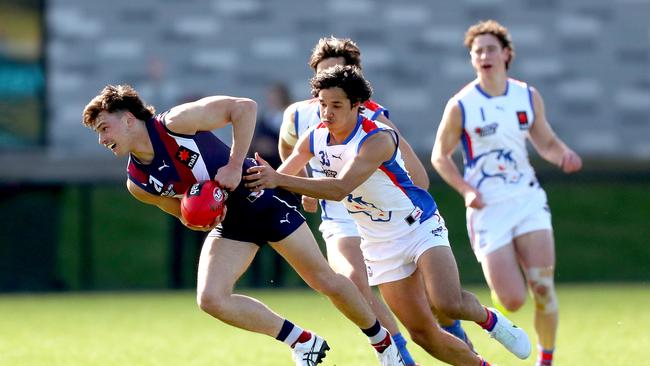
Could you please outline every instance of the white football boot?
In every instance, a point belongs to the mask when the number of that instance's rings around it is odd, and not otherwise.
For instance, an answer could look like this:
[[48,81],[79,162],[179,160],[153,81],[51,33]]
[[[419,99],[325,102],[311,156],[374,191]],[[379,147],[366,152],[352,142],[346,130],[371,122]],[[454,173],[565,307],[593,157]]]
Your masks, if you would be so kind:
[[307,341],[303,343],[296,343],[292,351],[292,357],[295,362],[296,366],[315,366],[320,363],[326,356],[326,351],[330,349],[326,341],[322,338],[313,333],[312,332],[312,337]]
[[383,350],[385,351],[381,352],[375,351],[377,356],[380,361],[380,366],[406,366],[401,356],[397,347],[392,339],[392,337],[388,334],[386,341],[390,341],[390,345]]
[[488,308],[497,316],[495,327],[492,330],[488,332],[491,338],[493,338],[503,345],[506,349],[521,359],[526,359],[530,356],[532,347],[528,336],[525,331],[514,324],[497,310],[492,308]]

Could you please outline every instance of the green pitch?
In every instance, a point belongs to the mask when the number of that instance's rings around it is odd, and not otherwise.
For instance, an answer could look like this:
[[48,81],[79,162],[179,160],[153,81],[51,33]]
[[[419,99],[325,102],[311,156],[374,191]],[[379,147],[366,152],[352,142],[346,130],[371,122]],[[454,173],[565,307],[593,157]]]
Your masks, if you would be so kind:
[[[255,365],[266,366],[293,365],[288,348],[273,339],[233,328],[209,317],[197,309],[192,292],[108,293],[37,295],[0,295],[0,365],[25,366],[101,366]],[[650,342],[650,287],[644,284],[626,285],[561,285],[560,290],[561,320],[556,365],[624,366],[644,364]],[[277,311],[303,326],[314,330],[327,339],[332,348],[323,365],[377,365],[374,355],[361,332],[341,316],[326,299],[309,291],[269,290],[249,293],[261,299]],[[479,352],[492,362],[501,365],[534,365],[534,358],[521,362],[489,338],[475,325],[465,321],[464,325]],[[511,317],[533,336],[531,303]],[[441,365],[411,342],[410,350],[422,365]],[[484,302],[489,301],[489,294],[483,287],[472,288]]]

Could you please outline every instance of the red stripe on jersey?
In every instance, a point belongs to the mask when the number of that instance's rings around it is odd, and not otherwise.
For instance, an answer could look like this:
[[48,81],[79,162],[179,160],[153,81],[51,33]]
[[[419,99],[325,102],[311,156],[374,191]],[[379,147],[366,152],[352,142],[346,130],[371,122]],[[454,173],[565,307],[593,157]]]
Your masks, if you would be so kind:
[[379,168],[379,169],[385,173],[396,187],[398,187],[406,196],[406,192],[405,190],[399,183],[394,173],[389,170],[382,164]]
[[363,117],[362,122],[362,127],[363,131],[368,132],[369,132],[378,128],[377,124],[373,121],[370,120],[365,117]]
[[473,160],[473,152],[472,145],[471,141],[470,136],[466,130],[464,128],[463,131],[463,135],[466,141],[466,143],[468,162],[474,161]]
[[367,100],[364,104],[364,107],[374,112],[382,108],[380,105],[375,102],[371,100]]
[[319,122],[319,123],[316,127],[316,129],[325,128],[326,128],[326,127],[325,123],[321,122]]
[[163,124],[164,122],[158,119],[154,119],[154,126],[161,140],[164,144],[171,158],[176,170],[178,173],[182,182],[196,182],[196,179],[193,174],[190,168],[183,164],[177,161],[176,154],[180,147],[174,138],[169,135]]
[[141,170],[132,162],[131,161],[128,165],[127,170],[128,174],[135,180],[140,183],[144,185],[148,184],[148,175]]

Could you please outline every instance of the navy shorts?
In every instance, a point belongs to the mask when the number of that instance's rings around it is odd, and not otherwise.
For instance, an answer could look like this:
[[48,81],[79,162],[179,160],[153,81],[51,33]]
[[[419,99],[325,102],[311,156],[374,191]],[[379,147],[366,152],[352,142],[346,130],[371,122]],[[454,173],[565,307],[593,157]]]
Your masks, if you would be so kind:
[[252,193],[247,196],[235,193],[230,196],[226,202],[227,212],[225,220],[209,233],[208,237],[215,237],[253,243],[261,246],[269,242],[277,242],[282,240],[299,228],[306,221],[300,210],[300,201],[296,195],[284,189],[265,189],[258,193]]

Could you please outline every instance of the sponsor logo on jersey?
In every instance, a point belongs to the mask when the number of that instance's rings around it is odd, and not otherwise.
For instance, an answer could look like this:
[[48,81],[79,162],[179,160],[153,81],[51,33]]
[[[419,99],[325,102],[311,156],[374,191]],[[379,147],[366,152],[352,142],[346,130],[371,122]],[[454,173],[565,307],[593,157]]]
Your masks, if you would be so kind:
[[332,154],[331,155],[332,157],[337,159],[342,160],[342,153],[338,155]]
[[325,169],[324,168],[323,173],[324,173],[326,177],[336,178],[337,174],[337,172],[333,170]]
[[178,150],[175,156],[177,160],[191,169],[192,169],[198,160],[199,154],[186,147],[181,145]]
[[518,122],[519,124],[519,129],[522,130],[526,130],[529,128],[528,121],[528,117],[526,112],[524,111],[517,111],[516,113]]
[[413,224],[419,220],[423,212],[423,210],[418,207],[415,207],[414,209],[405,219],[409,226]]
[[497,122],[493,122],[493,123],[480,127],[476,127],[475,131],[480,137],[484,137],[495,134],[498,127],[498,123]]
[[172,197],[176,196],[176,193],[174,189],[174,184],[172,183],[168,185],[165,191],[161,193],[161,196]]

